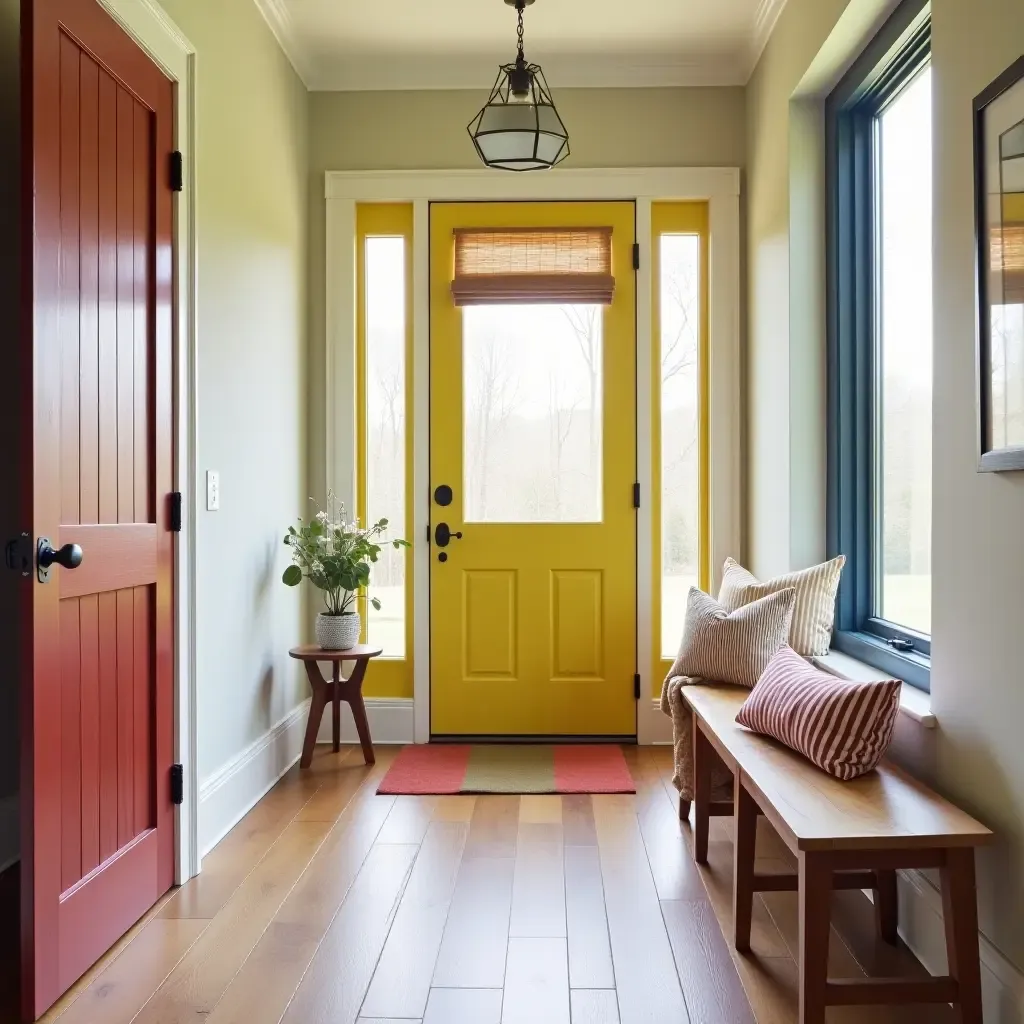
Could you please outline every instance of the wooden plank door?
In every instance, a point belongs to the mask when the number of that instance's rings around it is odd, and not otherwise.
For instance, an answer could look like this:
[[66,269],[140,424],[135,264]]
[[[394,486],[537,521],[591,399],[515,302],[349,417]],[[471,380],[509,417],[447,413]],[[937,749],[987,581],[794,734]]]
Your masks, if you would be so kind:
[[23,0],[24,162],[24,281],[22,494],[25,546],[33,563],[42,537],[55,549],[78,544],[83,558],[77,569],[54,564],[45,580],[35,563],[22,581],[31,624],[23,633],[22,688],[23,899],[23,992],[26,1017],[37,1017],[112,945],[174,882],[174,820],[169,776],[173,752],[173,594],[170,506],[172,439],[172,203],[170,175],[174,99],[172,83],[94,0]]

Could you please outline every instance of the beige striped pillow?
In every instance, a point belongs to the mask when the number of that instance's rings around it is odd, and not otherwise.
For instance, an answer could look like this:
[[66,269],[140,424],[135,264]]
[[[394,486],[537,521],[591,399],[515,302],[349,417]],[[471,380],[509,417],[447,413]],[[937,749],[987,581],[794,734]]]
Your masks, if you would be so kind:
[[805,756],[821,769],[842,780],[848,780],[872,771],[883,757],[891,741],[899,705],[901,681],[850,682],[822,672],[809,664],[787,645],[774,657],[736,717],[738,723],[756,732],[771,736]]
[[683,637],[669,677],[689,676],[752,687],[783,644],[789,631],[795,600],[795,590],[789,588],[752,602],[730,613],[708,595],[696,588],[690,588]]
[[794,588],[796,592],[796,602],[788,641],[798,654],[805,656],[822,656],[829,652],[834,621],[836,597],[845,556],[840,555],[831,560],[804,570],[797,571],[762,582],[732,558],[726,558],[718,600],[723,607],[731,611],[783,589]]

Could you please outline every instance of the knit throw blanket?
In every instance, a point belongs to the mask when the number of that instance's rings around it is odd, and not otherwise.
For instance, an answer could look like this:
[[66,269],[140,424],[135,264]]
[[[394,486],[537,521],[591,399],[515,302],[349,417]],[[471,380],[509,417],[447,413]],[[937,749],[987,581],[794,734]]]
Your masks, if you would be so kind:
[[[685,686],[705,684],[705,680],[695,677],[678,676],[670,674],[664,679],[660,701],[660,710],[673,720],[673,749],[674,771],[672,781],[683,800],[692,801],[694,797],[693,780],[693,734],[692,711],[681,693]],[[728,769],[716,758],[712,770],[711,799],[731,801],[733,797],[732,776]]]

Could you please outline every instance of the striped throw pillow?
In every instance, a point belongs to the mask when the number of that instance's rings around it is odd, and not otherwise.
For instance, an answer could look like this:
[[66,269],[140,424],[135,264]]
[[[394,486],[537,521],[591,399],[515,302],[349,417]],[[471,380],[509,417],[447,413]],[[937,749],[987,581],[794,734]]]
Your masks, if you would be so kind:
[[883,757],[891,741],[899,705],[901,681],[849,682],[823,672],[809,664],[787,645],[773,658],[736,717],[736,722],[754,731],[773,737],[806,757],[817,766],[838,779],[849,780],[871,771]]
[[726,558],[718,600],[723,607],[730,611],[783,589],[794,588],[796,592],[796,602],[788,641],[798,654],[805,656],[822,656],[829,652],[834,621],[836,597],[845,556],[841,555],[822,564],[784,575],[762,582],[732,558]]
[[730,613],[711,597],[698,589],[692,587],[689,592],[683,638],[669,677],[687,676],[753,687],[773,657],[785,642],[794,608],[795,592],[792,587],[750,603]]

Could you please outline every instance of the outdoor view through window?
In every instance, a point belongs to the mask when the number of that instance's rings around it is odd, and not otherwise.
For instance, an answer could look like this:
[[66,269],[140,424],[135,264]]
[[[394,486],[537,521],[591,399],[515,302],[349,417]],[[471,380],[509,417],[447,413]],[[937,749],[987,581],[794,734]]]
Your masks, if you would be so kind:
[[602,473],[603,307],[594,305],[482,305],[463,308],[463,341],[464,517],[467,522],[600,522],[602,517]]
[[876,612],[881,618],[928,634],[931,630],[931,447],[932,425],[932,221],[931,70],[926,67],[878,117],[880,168],[878,183],[880,285],[878,357],[878,398],[881,465],[876,468],[877,489],[875,543],[880,572]]
[[699,513],[700,509],[699,438],[700,237],[695,234],[663,234],[659,240],[660,271],[658,289],[660,295],[661,467],[661,561],[662,595],[661,656],[671,660],[676,654],[690,586],[699,586]]
[[[366,518],[370,524],[387,517],[390,537],[405,537],[406,395],[405,340],[405,240],[401,237],[368,237],[365,242],[366,436]],[[371,593],[381,601],[381,611],[377,612],[366,601],[367,641],[382,648],[385,656],[402,657],[405,653],[405,550],[385,545],[371,575]]]

